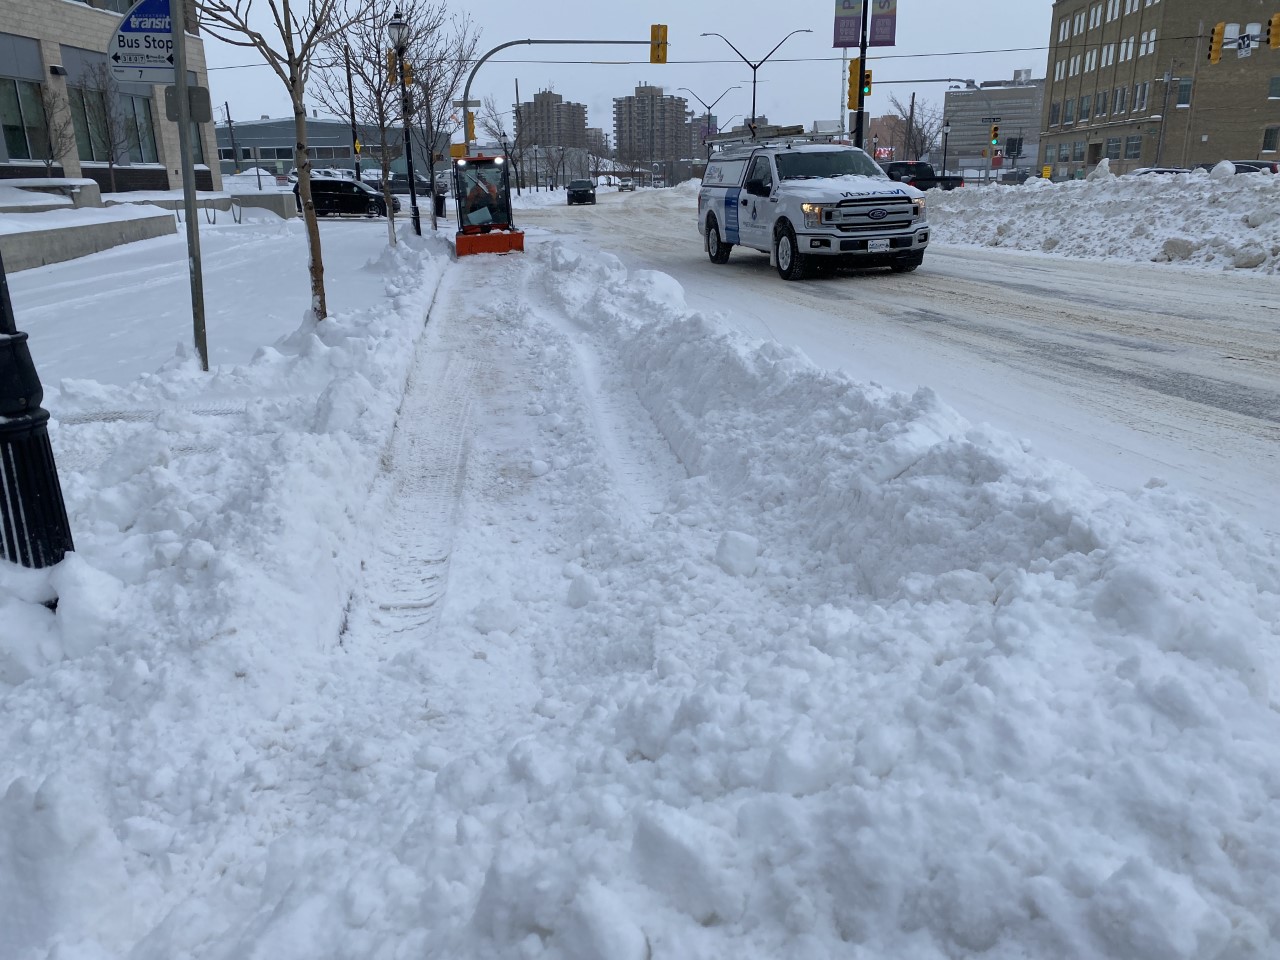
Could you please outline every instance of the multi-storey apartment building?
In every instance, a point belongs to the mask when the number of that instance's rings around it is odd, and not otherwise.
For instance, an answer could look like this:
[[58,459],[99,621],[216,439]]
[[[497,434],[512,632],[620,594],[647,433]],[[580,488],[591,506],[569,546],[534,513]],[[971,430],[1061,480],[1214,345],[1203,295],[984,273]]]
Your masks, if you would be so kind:
[[[1274,0],[1058,0],[1054,3],[1041,136],[1041,161],[1056,179],[1082,176],[1105,157],[1115,173],[1146,166],[1190,167],[1223,159],[1276,159],[1280,126],[1280,52],[1255,43],[1236,43],[1236,35],[1261,35],[1280,4]],[[1210,33],[1217,22],[1228,23],[1228,40],[1218,64],[1208,62]]]
[[[0,179],[52,175],[96,180],[103,192],[130,190],[165,190],[181,188],[178,125],[165,119],[163,86],[112,81],[108,68],[107,47],[122,17],[133,4],[128,0],[0,0]],[[192,142],[198,189],[221,188],[212,123],[194,124]],[[203,42],[195,35],[185,37],[189,82],[208,87]],[[189,34],[197,21],[191,0],[186,7]],[[50,171],[44,159],[54,160]]]
[[522,144],[583,149],[588,148],[587,123],[587,109],[584,104],[568,102],[560,95],[550,91],[540,91],[534,95],[533,101],[515,105],[515,129],[517,141]]
[[653,172],[657,176],[675,179],[678,167],[686,165],[695,154],[693,141],[697,126],[692,122],[687,100],[682,97],[664,94],[662,86],[638,85],[632,95],[614,99],[614,139],[617,158],[624,163]]

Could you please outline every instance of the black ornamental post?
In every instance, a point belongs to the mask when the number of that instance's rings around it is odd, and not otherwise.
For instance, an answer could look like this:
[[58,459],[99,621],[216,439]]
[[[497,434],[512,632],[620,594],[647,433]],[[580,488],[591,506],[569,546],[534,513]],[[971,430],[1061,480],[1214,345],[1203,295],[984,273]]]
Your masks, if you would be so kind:
[[44,394],[27,344],[27,333],[17,331],[2,256],[0,256],[0,558],[28,567],[39,568],[56,565],[74,547],[47,428],[49,413],[40,406]]

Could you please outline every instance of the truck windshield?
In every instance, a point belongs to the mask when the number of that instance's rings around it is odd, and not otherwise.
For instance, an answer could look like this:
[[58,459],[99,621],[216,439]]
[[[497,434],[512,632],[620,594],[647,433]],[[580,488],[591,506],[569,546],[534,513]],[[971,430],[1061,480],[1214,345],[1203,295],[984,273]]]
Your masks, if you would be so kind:
[[884,178],[885,174],[877,164],[862,151],[850,149],[815,152],[780,152],[775,156],[779,177],[784,180],[790,179],[825,178],[852,175]]

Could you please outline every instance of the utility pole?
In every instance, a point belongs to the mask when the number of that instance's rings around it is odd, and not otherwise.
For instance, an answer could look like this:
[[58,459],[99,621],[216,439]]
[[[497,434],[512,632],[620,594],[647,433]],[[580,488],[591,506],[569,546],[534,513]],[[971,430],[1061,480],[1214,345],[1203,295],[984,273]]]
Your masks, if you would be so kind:
[[916,95],[913,91],[911,96],[906,138],[904,141],[903,158],[905,160],[910,159],[919,160],[919,156],[918,152],[913,158],[911,149],[912,143],[915,139],[914,122]]
[[233,171],[236,175],[240,172],[239,157],[239,152],[237,147],[232,119],[229,107],[229,102],[224,101],[224,106],[227,116],[228,130],[232,148],[233,156]]
[[185,44],[185,2],[170,3],[171,19],[171,34],[174,62],[175,94],[187,239],[194,339],[203,372],[208,372],[209,366],[206,331],[194,169],[192,165],[190,107]]

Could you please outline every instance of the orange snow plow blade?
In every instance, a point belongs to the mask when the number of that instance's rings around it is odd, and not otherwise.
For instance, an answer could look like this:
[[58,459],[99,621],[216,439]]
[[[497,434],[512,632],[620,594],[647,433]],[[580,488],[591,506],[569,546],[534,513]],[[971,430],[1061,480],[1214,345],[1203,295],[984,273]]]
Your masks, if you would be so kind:
[[486,253],[495,253],[524,252],[524,233],[518,230],[501,231],[495,230],[487,233],[457,232],[455,245],[457,256]]

